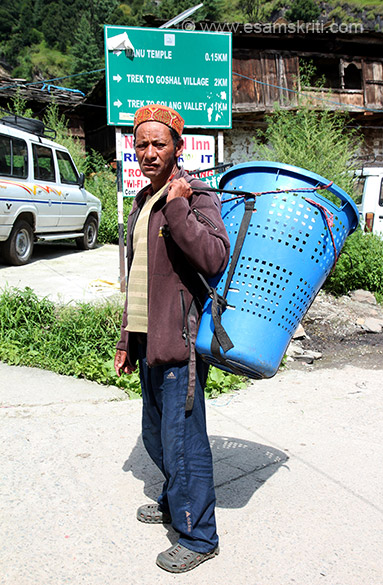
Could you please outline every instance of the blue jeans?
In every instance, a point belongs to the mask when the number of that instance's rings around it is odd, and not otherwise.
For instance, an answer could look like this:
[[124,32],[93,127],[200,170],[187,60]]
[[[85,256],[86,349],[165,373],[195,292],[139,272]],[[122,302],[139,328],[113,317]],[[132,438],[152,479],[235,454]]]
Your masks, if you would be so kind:
[[204,390],[208,368],[197,355],[197,370],[195,396],[193,408],[190,412],[185,412],[188,381],[188,363],[180,363],[148,368],[146,360],[145,345],[139,343],[139,362],[143,401],[142,434],[144,444],[151,458],[166,478],[158,502],[161,510],[171,514],[173,528],[180,533],[179,543],[194,551],[203,553],[212,551],[218,544],[215,517],[215,494],[213,476],[212,456],[206,429]]

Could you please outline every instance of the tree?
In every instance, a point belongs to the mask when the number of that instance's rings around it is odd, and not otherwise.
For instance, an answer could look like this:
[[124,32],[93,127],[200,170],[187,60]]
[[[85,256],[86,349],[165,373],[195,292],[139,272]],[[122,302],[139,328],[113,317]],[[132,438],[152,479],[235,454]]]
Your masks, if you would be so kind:
[[58,2],[49,4],[44,11],[44,15],[41,28],[48,46],[52,48],[57,46],[62,52],[66,50],[67,43],[69,39],[67,27],[68,25],[65,15],[65,10],[62,2]]
[[252,23],[253,22],[258,22],[260,19],[262,3],[261,0],[243,0],[242,4],[242,8],[246,15]]
[[[73,59],[72,74],[79,74],[86,73],[93,70],[99,69],[103,67],[102,53],[102,47],[97,42],[90,23],[90,17],[89,13],[84,13],[81,18],[79,25],[75,34],[72,50]],[[76,77],[73,81],[74,87],[84,92],[88,91],[93,84],[99,79],[100,75],[96,73]]]
[[319,17],[320,13],[320,7],[316,4],[314,0],[295,0],[292,4],[290,9],[286,11],[285,15],[288,20],[292,22],[300,21],[307,22],[315,21]]
[[[156,12],[159,17],[168,20],[176,16],[186,10],[196,5],[195,0],[162,0]],[[223,0],[206,0],[203,7],[200,8],[191,18],[196,21],[203,20],[208,20],[217,21],[220,19],[223,9]]]
[[7,41],[12,33],[13,28],[17,25],[20,11],[20,2],[9,0],[2,0],[0,8],[0,41]]
[[[224,8],[224,0],[205,0],[202,8],[198,10],[195,14],[197,20],[204,20],[219,21],[222,19],[222,15]],[[194,0],[193,1],[190,6],[194,6]]]

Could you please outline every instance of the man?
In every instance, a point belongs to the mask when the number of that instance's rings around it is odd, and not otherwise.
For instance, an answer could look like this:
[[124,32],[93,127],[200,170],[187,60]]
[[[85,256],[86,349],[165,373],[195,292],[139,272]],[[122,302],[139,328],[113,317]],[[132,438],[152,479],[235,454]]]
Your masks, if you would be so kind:
[[191,569],[219,553],[214,510],[215,504],[211,451],[206,431],[204,393],[208,368],[195,352],[195,343],[200,315],[206,292],[198,273],[210,278],[224,270],[229,256],[229,240],[221,218],[219,200],[215,193],[203,191],[205,185],[177,167],[177,160],[183,150],[182,132],[184,121],[176,111],[160,105],[149,105],[137,110],[134,120],[135,151],[141,170],[151,183],[137,194],[128,220],[127,247],[128,273],[127,296],[115,361],[116,374],[133,372],[138,358],[143,399],[142,438],[148,453],[166,478],[157,504],[146,504],[137,510],[137,520],[149,523],[170,523],[180,535],[178,543],[157,556],[157,564],[164,569],[177,574]]

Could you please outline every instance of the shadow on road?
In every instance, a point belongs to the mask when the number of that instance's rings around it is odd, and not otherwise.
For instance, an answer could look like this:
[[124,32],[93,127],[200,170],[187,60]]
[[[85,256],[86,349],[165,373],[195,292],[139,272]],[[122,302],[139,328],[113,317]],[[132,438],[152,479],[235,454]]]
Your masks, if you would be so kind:
[[[34,244],[33,254],[28,264],[32,264],[41,260],[51,260],[83,252],[83,250],[79,250],[73,241],[62,241],[64,242],[46,243],[42,242]],[[5,263],[1,253],[1,247],[0,249],[0,268],[5,268],[10,266]],[[96,248],[102,247],[102,244],[98,244]]]
[[[288,456],[283,452],[273,447],[232,437],[212,435],[210,440],[213,457],[216,493],[218,507],[232,509],[245,507],[257,489],[264,483],[283,465],[287,462]],[[144,482],[144,494],[149,498],[156,500],[160,492],[163,480],[162,475],[149,457],[143,445],[141,437],[139,437],[135,446],[123,466],[123,471],[133,473],[134,477]]]

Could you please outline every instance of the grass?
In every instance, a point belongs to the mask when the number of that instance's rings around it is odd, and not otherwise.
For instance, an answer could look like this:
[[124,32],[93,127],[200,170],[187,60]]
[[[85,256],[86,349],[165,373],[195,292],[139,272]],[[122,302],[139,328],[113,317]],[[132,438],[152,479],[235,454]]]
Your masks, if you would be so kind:
[[[122,313],[123,308],[121,302],[109,302],[97,305],[89,303],[80,303],[75,306],[57,306],[46,298],[40,300],[30,287],[23,289],[6,289],[0,292],[0,360],[11,364],[37,367],[53,371],[57,373],[87,379],[101,384],[114,385],[124,390],[132,397],[139,395],[141,391],[138,372],[118,378],[113,367],[116,343],[119,338]],[[210,367],[206,393],[208,397],[214,397],[222,393],[246,386],[245,379]]]
[[338,5],[347,6],[358,8],[374,8],[383,6],[383,0],[378,0],[374,1],[368,0],[336,0],[327,4],[330,6],[334,5],[334,6]]

